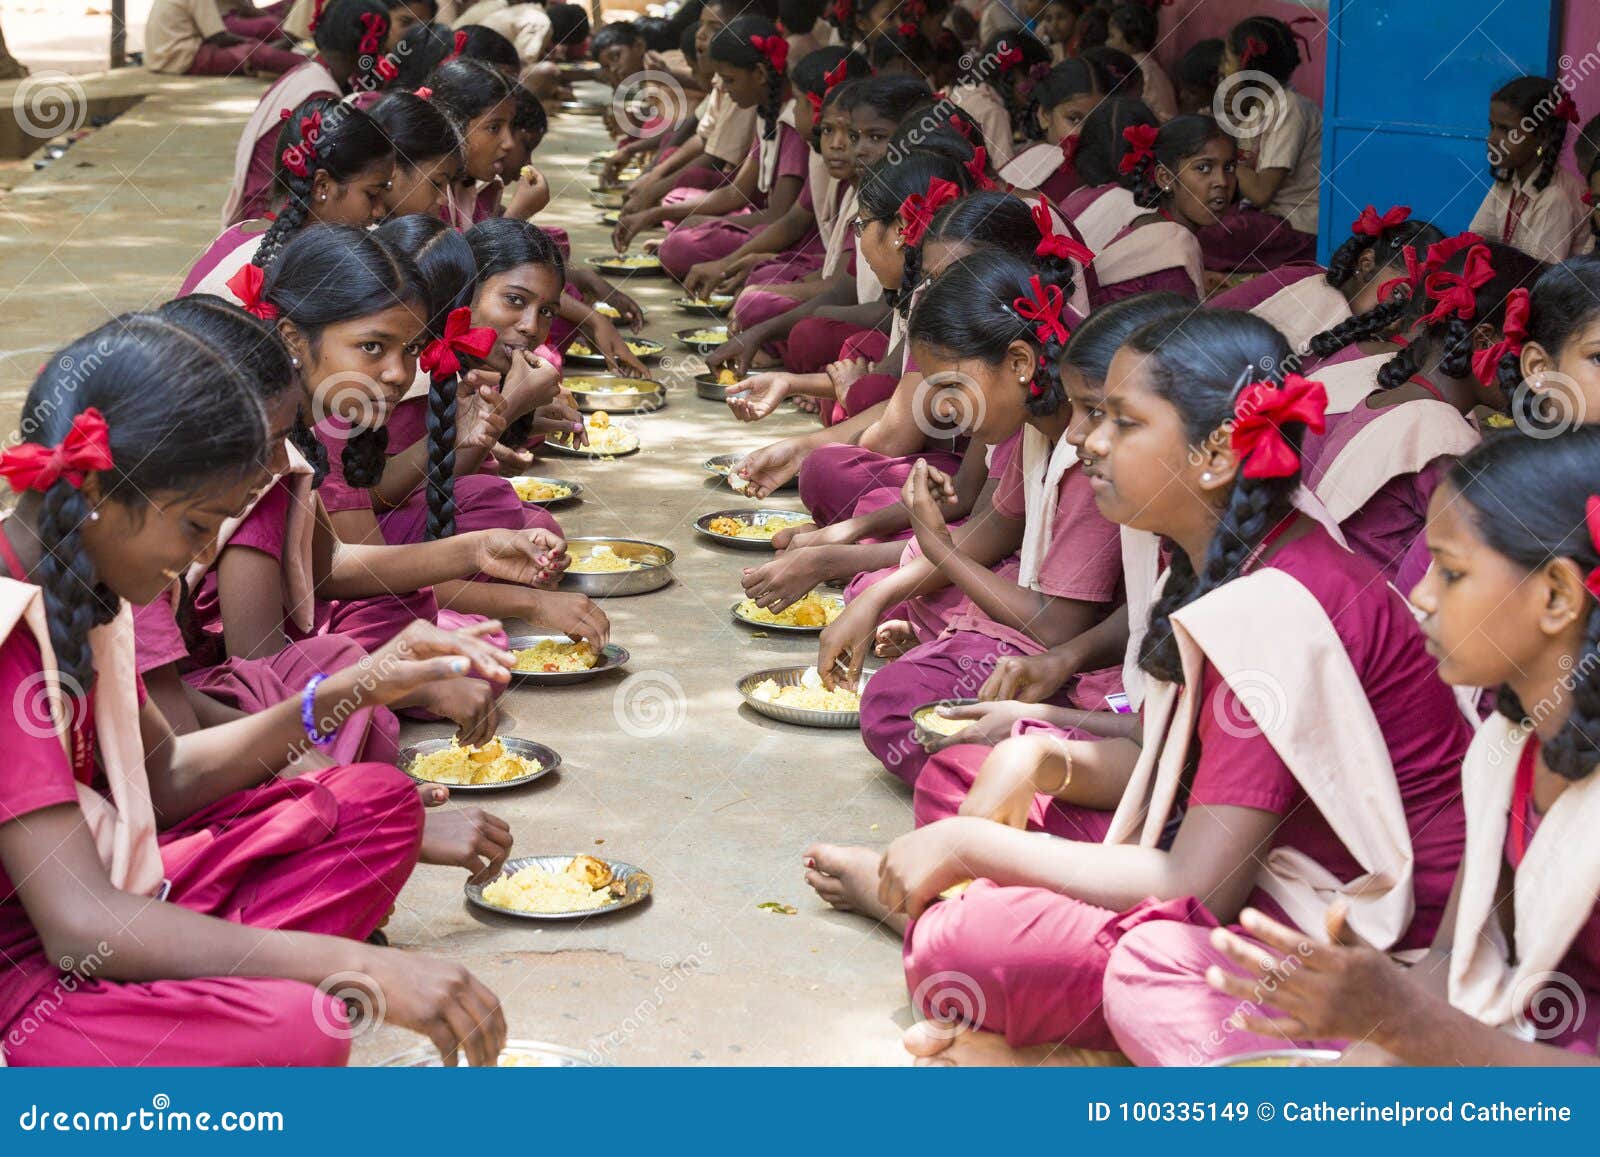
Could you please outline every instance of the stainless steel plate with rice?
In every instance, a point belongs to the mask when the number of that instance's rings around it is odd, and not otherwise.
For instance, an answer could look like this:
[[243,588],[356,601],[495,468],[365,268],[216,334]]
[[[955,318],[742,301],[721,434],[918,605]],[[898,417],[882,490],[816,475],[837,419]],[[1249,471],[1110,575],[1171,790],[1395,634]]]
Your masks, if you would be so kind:
[[685,296],[674,299],[671,304],[683,312],[695,315],[714,317],[725,316],[733,307],[735,300],[734,295],[722,294],[712,294],[708,299],[697,299]]
[[550,747],[530,740],[507,736],[495,736],[507,751],[522,758],[536,761],[541,765],[540,770],[515,779],[483,784],[460,784],[424,779],[412,773],[411,765],[421,757],[450,749],[453,744],[452,738],[426,740],[403,747],[399,754],[399,768],[419,783],[438,783],[449,788],[451,792],[483,792],[498,791],[525,785],[550,774],[561,766],[561,756]]
[[[805,666],[784,666],[756,671],[740,679],[736,687],[746,703],[754,710],[773,719],[803,726],[834,729],[852,729],[860,726],[859,709],[850,711],[818,710],[796,707],[758,699],[752,693],[758,685],[771,678],[779,687],[800,686],[804,675],[809,668]],[[858,693],[863,691],[869,676],[864,672],[857,688]]]
[[[824,627],[767,622],[750,616],[741,611],[744,599],[731,607],[732,617],[737,621],[763,631],[819,635]],[[846,605],[842,596],[819,594],[819,598],[841,613]]]
[[703,326],[675,331],[673,336],[682,344],[697,353],[704,354],[711,352],[727,342],[731,336],[726,326]]
[[[707,400],[726,403],[728,390],[739,383],[726,383],[719,380],[719,371],[710,371],[694,376],[697,396]],[[745,380],[741,377],[739,381]]]
[[771,552],[775,550],[770,537],[752,537],[729,534],[722,530],[712,528],[712,523],[719,519],[730,519],[746,526],[767,526],[776,524],[776,529],[802,525],[811,521],[810,516],[804,512],[773,509],[759,509],[753,511],[729,510],[712,512],[698,518],[693,525],[696,532],[703,537],[739,549]]
[[668,585],[672,580],[671,566],[677,556],[667,547],[641,540],[600,537],[567,538],[569,556],[576,562],[589,555],[596,546],[605,546],[621,558],[642,564],[638,569],[596,572],[566,572],[560,585],[561,590],[577,591],[592,597],[614,597],[646,593]]
[[[538,1041],[513,1039],[507,1041],[500,1055],[500,1067],[604,1067],[597,1055],[566,1047]],[[437,1047],[430,1043],[418,1045],[379,1063],[379,1067],[443,1067]]]
[[[574,340],[563,352],[563,365],[587,367],[604,367],[608,364],[604,355],[583,340]],[[648,338],[626,337],[625,341],[631,353],[642,361],[658,361],[665,351],[663,343]]]
[[[707,472],[721,477],[737,493],[744,493],[734,486],[730,479],[735,467],[749,455],[743,453],[730,453],[707,458],[703,463],[703,467]],[[797,476],[795,476],[776,489],[779,491],[798,489]]]
[[[549,508],[581,500],[584,489],[581,483],[569,480],[543,476],[521,475],[512,477],[510,480],[521,501]],[[564,488],[567,492],[553,497],[545,498],[527,496],[519,483],[541,484],[553,488]]]
[[592,205],[605,210],[621,210],[626,196],[625,192],[621,190],[601,190],[590,193],[590,200]]
[[[623,667],[631,657],[627,649],[609,642],[598,655],[596,664],[593,668],[571,671],[541,671],[513,670],[510,677],[518,682],[539,686],[567,686],[586,682],[608,672]],[[513,652],[529,649],[546,640],[566,643],[575,642],[569,636],[551,633],[513,636],[508,639],[507,649]]]
[[[516,918],[535,920],[571,920],[607,914],[638,904],[650,896],[653,889],[653,882],[649,874],[634,865],[601,857],[592,857],[603,861],[610,869],[615,879],[621,883],[621,895],[615,901],[597,908],[554,913],[522,911],[500,906],[485,900],[483,896],[484,885],[466,884],[463,890],[469,903],[489,911]],[[515,857],[506,861],[502,868],[501,879],[512,875],[526,867],[532,866],[557,874],[562,873],[577,854]]]
[[[968,698],[955,698],[939,700],[920,706],[913,711],[914,737],[919,743],[927,744],[946,737],[945,733],[937,731],[928,725],[928,719],[937,718],[936,712],[940,707],[965,706],[977,703],[978,699]],[[945,720],[946,723],[961,723],[970,727],[972,721],[962,720]]]
[[635,275],[644,276],[665,276],[666,272],[658,258],[649,254],[638,254],[621,257],[590,257],[585,259],[585,263],[600,272],[625,276]]
[[[649,412],[662,408],[666,403],[666,394],[662,383],[650,380],[609,374],[583,374],[563,382],[563,386],[572,392],[578,411],[588,414],[603,411],[609,413],[638,413]],[[603,387],[634,387],[631,389],[609,389]],[[600,388],[582,388],[591,383]]]

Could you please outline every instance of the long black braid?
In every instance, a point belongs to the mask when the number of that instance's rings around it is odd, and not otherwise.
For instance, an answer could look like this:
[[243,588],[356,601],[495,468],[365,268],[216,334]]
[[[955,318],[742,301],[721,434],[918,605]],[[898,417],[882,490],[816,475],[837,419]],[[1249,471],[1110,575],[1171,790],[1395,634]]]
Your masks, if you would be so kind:
[[[1445,240],[1443,233],[1429,222],[1411,219],[1384,230],[1377,236],[1354,232],[1332,255],[1325,278],[1330,286],[1343,289],[1356,277],[1362,255],[1370,251],[1374,259],[1373,279],[1380,282],[1404,275],[1406,250],[1410,249],[1417,260],[1433,245]],[[1308,349],[1316,358],[1327,358],[1355,343],[1387,337],[1405,314],[1410,292],[1393,292],[1371,309],[1354,315],[1312,337]]]

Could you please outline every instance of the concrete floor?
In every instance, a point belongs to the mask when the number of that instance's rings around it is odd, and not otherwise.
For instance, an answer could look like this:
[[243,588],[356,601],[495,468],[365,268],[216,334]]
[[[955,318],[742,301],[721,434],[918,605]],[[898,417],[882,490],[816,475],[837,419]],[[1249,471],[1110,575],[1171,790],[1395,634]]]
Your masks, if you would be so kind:
[[[666,590],[607,603],[615,640],[631,650],[630,685],[617,675],[575,688],[510,691],[502,731],[548,743],[565,758],[558,778],[478,800],[511,822],[519,854],[597,852],[640,865],[655,878],[653,900],[612,917],[548,925],[496,917],[465,905],[459,869],[419,868],[387,929],[393,944],[464,962],[500,995],[513,1036],[591,1049],[623,1064],[901,1064],[907,1060],[897,1041],[908,1016],[897,938],[821,906],[802,883],[799,854],[815,838],[880,845],[910,826],[909,798],[865,750],[857,733],[810,730],[769,721],[743,707],[733,685],[746,671],[815,658],[811,638],[758,637],[729,620],[741,568],[765,557],[701,543],[690,526],[702,512],[752,505],[703,473],[699,462],[713,454],[753,448],[813,421],[787,412],[755,428],[738,424],[724,406],[696,399],[689,377],[702,363],[675,353],[664,377],[680,385],[665,411],[634,419],[643,452],[608,464],[550,457],[538,472],[576,479],[589,489],[582,504],[558,513],[568,534],[642,537],[677,550],[676,582]],[[261,91],[259,82],[145,80],[150,95],[111,127],[78,144],[65,161],[24,181],[0,205],[0,428],[9,428],[28,380],[51,350],[114,312],[162,300],[212,237],[239,125]],[[557,191],[547,222],[568,228],[578,257],[608,251],[607,233],[588,204],[584,163],[605,144],[599,118],[559,116],[536,159]],[[628,287],[651,312],[645,333],[662,339],[697,321],[671,309],[669,282],[636,278]],[[616,718],[662,688],[667,721],[657,739],[630,738]],[[356,1061],[375,1064],[421,1039],[385,1026],[356,1043]],[[759,909],[766,900],[795,905],[795,917]],[[442,727],[407,725],[406,739],[442,732]],[[791,492],[770,505],[798,507]]]

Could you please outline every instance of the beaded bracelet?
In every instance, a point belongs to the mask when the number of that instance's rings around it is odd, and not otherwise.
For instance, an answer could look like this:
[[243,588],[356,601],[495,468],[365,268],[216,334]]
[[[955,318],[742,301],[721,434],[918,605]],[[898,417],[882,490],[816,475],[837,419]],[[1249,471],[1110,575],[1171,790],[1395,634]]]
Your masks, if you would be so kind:
[[331,743],[338,730],[337,725],[326,734],[318,732],[315,708],[315,697],[318,686],[328,677],[323,673],[317,673],[308,680],[301,694],[301,722],[308,739],[316,746],[323,747]]

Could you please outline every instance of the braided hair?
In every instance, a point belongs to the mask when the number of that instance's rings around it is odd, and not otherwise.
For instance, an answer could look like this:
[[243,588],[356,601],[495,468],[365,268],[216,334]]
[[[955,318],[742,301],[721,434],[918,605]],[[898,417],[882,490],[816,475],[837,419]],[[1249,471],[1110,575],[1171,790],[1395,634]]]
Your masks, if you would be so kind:
[[[531,222],[502,217],[486,219],[476,224],[464,234],[476,268],[475,289],[484,285],[490,278],[524,265],[532,265],[552,269],[562,284],[566,281],[565,264],[559,249],[550,235]],[[499,439],[505,446],[524,446],[532,436],[536,415],[527,414],[509,423]]]
[[[898,218],[903,202],[912,195],[926,195],[932,180],[939,179],[953,183],[964,193],[970,188],[970,175],[960,163],[944,155],[924,150],[912,150],[897,161],[889,156],[866,172],[861,180],[859,193],[860,215],[863,220],[893,222]],[[886,291],[885,295],[903,317],[909,313],[912,299],[921,280],[921,243],[902,246],[903,261],[901,284],[898,290]]]
[[[1404,251],[1409,248],[1416,254],[1425,254],[1429,247],[1445,240],[1443,233],[1431,223],[1413,218],[1385,229],[1377,237],[1356,232],[1333,253],[1325,277],[1328,284],[1336,288],[1346,289],[1357,275],[1360,259],[1364,253],[1371,252],[1374,259],[1374,279],[1380,279],[1390,271],[1404,271]],[[1381,339],[1390,333],[1406,312],[1409,298],[1408,293],[1393,293],[1390,298],[1315,335],[1309,341],[1309,351],[1318,359],[1328,358],[1357,342]]]
[[1086,184],[1093,186],[1123,183],[1128,179],[1120,172],[1121,161],[1131,147],[1124,135],[1125,130],[1134,126],[1157,126],[1160,122],[1142,102],[1121,98],[1111,98],[1101,102],[1085,119],[1079,132],[1079,144],[1075,157],[1075,167]]
[[[1600,476],[1600,427],[1580,426],[1552,439],[1534,438],[1508,431],[1492,435],[1453,464],[1444,481],[1464,503],[1470,519],[1486,546],[1531,574],[1559,559],[1571,560],[1585,576],[1600,564],[1600,556],[1587,528],[1586,505]],[[1600,603],[1589,604],[1581,653],[1570,666],[1571,712],[1559,732],[1541,746],[1548,769],[1569,781],[1584,780],[1600,762],[1600,679],[1594,659],[1600,648]],[[1508,684],[1498,691],[1497,710],[1515,724],[1527,726],[1535,719]]]
[[779,37],[778,29],[770,20],[760,16],[741,16],[717,32],[708,50],[713,60],[745,70],[763,69],[767,77],[765,97],[758,107],[762,139],[770,141],[776,138],[787,78],[782,70],[773,67],[766,56],[752,42],[753,37]]
[[[1291,352],[1285,339],[1271,324],[1248,313],[1223,310],[1197,310],[1170,314],[1131,333],[1123,347],[1144,355],[1143,366],[1157,392],[1178,410],[1191,446],[1200,447],[1231,424],[1239,391],[1254,381],[1281,382],[1284,365]],[[1300,471],[1284,477],[1252,478],[1240,470],[1198,572],[1186,552],[1175,550],[1162,596],[1151,609],[1149,629],[1140,649],[1140,668],[1155,678],[1181,685],[1185,679],[1171,618],[1174,613],[1234,578],[1268,533],[1290,513],[1292,497],[1300,483]],[[1293,422],[1281,428],[1284,435],[1298,450],[1306,427]]]
[[[356,227],[314,225],[298,232],[267,272],[262,297],[279,311],[279,318],[292,324],[315,352],[327,326],[376,314],[403,302],[426,307],[429,293],[414,262],[374,235]],[[346,480],[351,487],[370,488],[381,478],[388,444],[388,428],[379,426],[352,433],[344,441],[340,462]],[[327,451],[302,416],[290,437],[314,467],[314,485],[320,486],[329,469]]]
[[366,113],[349,104],[326,97],[313,97],[296,107],[284,121],[278,134],[273,192],[279,211],[263,235],[251,262],[262,269],[268,269],[290,237],[305,225],[312,211],[312,194],[317,172],[325,172],[335,183],[349,183],[368,170],[393,163],[395,148],[380,126]]
[[1412,320],[1417,327],[1408,344],[1380,368],[1376,381],[1382,389],[1398,388],[1424,369],[1427,357],[1436,357],[1439,371],[1448,377],[1460,379],[1470,375],[1475,329],[1484,324],[1499,332],[1504,324],[1507,299],[1514,289],[1531,287],[1546,267],[1540,261],[1510,246],[1480,240],[1469,246],[1461,247],[1437,269],[1451,273],[1462,273],[1470,253],[1480,245],[1488,249],[1493,270],[1492,278],[1474,291],[1474,316],[1469,320],[1453,314],[1435,322],[1424,321],[1434,305],[1425,292],[1408,301],[1403,320]]
[[1145,209],[1156,209],[1169,194],[1163,190],[1156,174],[1158,166],[1175,175],[1179,173],[1183,162],[1202,153],[1207,145],[1214,141],[1233,138],[1218,122],[1209,116],[1184,115],[1175,117],[1162,126],[1156,136],[1152,155],[1147,157],[1129,174],[1121,174],[1123,184],[1131,189],[1136,204]]
[[[204,487],[235,483],[258,473],[264,459],[266,424],[262,408],[234,364],[168,321],[149,313],[126,313],[73,342],[53,357],[31,387],[21,409],[18,440],[50,446],[60,445],[76,416],[93,407],[105,418],[113,466],[95,473],[100,502],[144,508],[156,494],[196,494]],[[93,513],[82,490],[63,477],[39,494],[36,529],[44,549],[33,574],[43,594],[47,629],[67,696],[76,697],[92,689],[95,678],[89,631],[112,621],[120,607],[120,597],[98,572],[81,536]]]
[[345,92],[375,90],[385,83],[378,63],[384,59],[384,48],[392,22],[388,6],[380,0],[331,0],[318,21],[312,37],[318,52],[328,64]]
[[[476,286],[477,271],[471,247],[463,235],[436,217],[418,214],[390,220],[376,230],[377,238],[414,260],[428,292],[429,310],[428,335],[431,340],[442,337],[449,314],[458,308],[471,306]],[[454,486],[456,473],[458,375],[434,377],[430,384],[427,423],[428,450],[426,539],[430,541],[455,534]]]
[[[1567,91],[1559,84],[1544,77],[1524,76],[1513,80],[1496,91],[1491,98],[1491,103],[1503,103],[1515,109],[1530,136],[1538,142],[1538,153],[1541,163],[1533,182],[1534,188],[1541,191],[1547,188],[1556,172],[1566,140],[1569,123],[1558,111],[1564,101],[1570,101]],[[1514,176],[1513,169],[1503,164],[1492,164],[1493,178],[1500,183],[1510,182]]]

